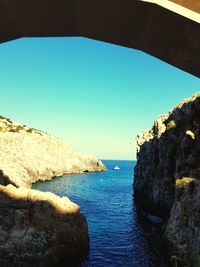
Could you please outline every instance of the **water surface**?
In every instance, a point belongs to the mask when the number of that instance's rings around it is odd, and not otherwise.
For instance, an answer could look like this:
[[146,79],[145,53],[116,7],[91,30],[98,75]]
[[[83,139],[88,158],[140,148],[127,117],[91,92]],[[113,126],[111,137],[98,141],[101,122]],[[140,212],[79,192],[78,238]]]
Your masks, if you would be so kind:
[[[32,188],[53,192],[61,196],[67,196],[73,201],[81,206],[82,213],[84,213],[88,220],[90,240],[90,252],[88,257],[83,264],[84,267],[130,267],[167,267],[169,266],[159,250],[160,244],[160,240],[159,229],[154,225],[148,221],[148,214],[143,213],[141,209],[135,204],[133,196],[133,170],[135,163],[134,161],[109,161],[104,161],[108,169],[106,172],[89,173],[70,175],[66,175],[62,177],[56,178],[51,181],[43,182],[35,184]],[[113,170],[116,165],[120,167],[120,170]]]

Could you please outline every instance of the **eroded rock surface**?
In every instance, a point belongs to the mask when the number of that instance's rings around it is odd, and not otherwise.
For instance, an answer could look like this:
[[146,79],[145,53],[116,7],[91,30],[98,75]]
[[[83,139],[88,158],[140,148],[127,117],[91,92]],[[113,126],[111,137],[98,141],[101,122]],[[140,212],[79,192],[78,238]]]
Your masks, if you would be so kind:
[[31,187],[31,184],[41,180],[48,180],[55,176],[60,176],[69,173],[79,173],[87,171],[101,171],[106,169],[102,162],[91,156],[84,155],[73,150],[60,140],[41,131],[13,122],[8,119],[1,117],[0,121],[0,184],[5,185],[11,183],[17,186]]
[[195,260],[200,262],[200,181],[196,179],[188,178],[184,178],[180,180],[191,179],[189,181],[176,186],[175,202],[172,207],[171,213],[164,232],[164,239],[168,246],[168,249],[171,255],[175,255],[179,256],[181,262],[186,262],[189,266],[193,267],[200,266],[195,264]]
[[137,164],[135,168],[134,181],[135,198],[142,202],[150,211],[151,209],[167,221],[164,234],[164,238],[169,248],[170,253],[175,254],[184,262],[192,266],[191,260],[194,255],[200,255],[200,204],[199,200],[200,196],[200,110],[200,94],[198,93],[192,97],[183,101],[173,110],[167,115],[160,116],[155,122],[152,129],[137,136]]
[[[79,206],[71,202],[68,198],[64,197],[60,198],[52,193],[46,193],[31,189],[23,188],[16,188],[11,185],[6,186],[0,186],[0,266],[5,267],[14,267],[18,266],[29,267],[48,267],[55,266],[60,260],[64,261],[74,257],[78,258],[88,251],[89,245],[87,222],[84,217],[80,212]],[[71,266],[67,260],[65,266]]]

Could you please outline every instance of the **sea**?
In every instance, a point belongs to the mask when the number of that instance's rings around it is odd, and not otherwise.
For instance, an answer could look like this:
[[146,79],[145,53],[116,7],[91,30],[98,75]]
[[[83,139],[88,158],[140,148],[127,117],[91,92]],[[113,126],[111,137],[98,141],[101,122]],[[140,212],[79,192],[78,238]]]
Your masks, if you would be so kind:
[[[161,240],[162,226],[154,221],[150,220],[152,214],[149,214],[136,204],[134,197],[133,186],[133,174],[136,161],[110,160],[102,160],[108,170],[104,172],[100,172],[77,174],[70,174],[60,177],[55,178],[50,181],[40,182],[33,185],[33,189],[38,189],[42,191],[49,191],[57,194],[61,196],[66,196],[81,207],[81,211],[86,217],[88,222],[90,242],[90,251],[88,257],[82,262],[81,267],[169,267],[168,259],[164,256],[161,250]],[[119,166],[120,169],[114,170],[115,166]]]

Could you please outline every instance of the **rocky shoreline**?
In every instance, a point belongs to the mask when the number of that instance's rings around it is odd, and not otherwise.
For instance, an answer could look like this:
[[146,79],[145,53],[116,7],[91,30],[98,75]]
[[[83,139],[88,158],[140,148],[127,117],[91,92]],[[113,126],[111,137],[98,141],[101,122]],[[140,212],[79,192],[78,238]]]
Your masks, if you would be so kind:
[[101,161],[91,156],[84,155],[73,150],[60,140],[41,131],[13,122],[9,119],[0,116],[0,225],[0,266],[5,267],[40,267],[63,266],[79,266],[80,260],[88,253],[89,247],[89,238],[86,218],[80,212],[80,207],[65,197],[60,198],[54,194],[48,192],[44,193],[36,190],[30,189],[34,182],[48,180],[54,177],[66,174],[99,171],[104,171],[106,168]]
[[152,129],[144,132],[137,136],[137,164],[135,168],[134,179],[134,191],[136,200],[141,203],[150,211],[152,211],[162,217],[165,221],[163,239],[168,248],[169,256],[176,255],[179,259],[180,264],[186,264],[191,267],[196,266],[195,262],[200,262],[200,171],[200,94],[198,93],[188,99],[184,100],[167,115],[160,116],[154,123]]
[[61,140],[41,131],[13,122],[8,119],[1,117],[0,122],[0,183],[5,185],[10,183],[18,187],[31,187],[32,183],[39,181],[49,180],[57,176],[61,176],[65,174],[97,171],[103,171],[106,169],[102,162],[91,156],[84,155],[78,152],[73,150],[63,142]]

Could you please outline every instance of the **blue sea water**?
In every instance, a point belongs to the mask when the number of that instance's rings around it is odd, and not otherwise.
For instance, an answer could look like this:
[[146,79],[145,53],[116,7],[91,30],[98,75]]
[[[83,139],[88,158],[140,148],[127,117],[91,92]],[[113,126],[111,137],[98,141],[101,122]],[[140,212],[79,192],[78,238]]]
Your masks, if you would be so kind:
[[[87,217],[89,229],[90,243],[90,252],[88,257],[82,266],[87,267],[164,267],[168,267],[169,264],[160,251],[160,233],[161,227],[154,224],[148,220],[149,214],[143,212],[141,208],[136,205],[133,194],[133,170],[136,162],[132,161],[123,161],[105,160],[104,162],[108,170],[104,172],[89,173],[70,175],[56,178],[51,181],[41,182],[34,185],[33,188],[53,192],[61,196],[67,196],[73,201],[80,205],[82,213]],[[113,170],[116,165],[120,167],[120,170]]]

